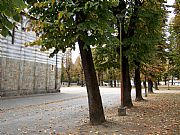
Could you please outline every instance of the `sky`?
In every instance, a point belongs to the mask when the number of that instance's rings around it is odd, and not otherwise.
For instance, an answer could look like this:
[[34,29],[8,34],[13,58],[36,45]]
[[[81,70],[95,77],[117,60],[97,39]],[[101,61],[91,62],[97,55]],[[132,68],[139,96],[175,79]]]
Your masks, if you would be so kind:
[[[76,48],[73,52],[72,50],[72,60],[74,64],[77,58],[80,54],[78,44],[76,44]],[[176,0],[167,0],[167,5],[173,5],[175,1]],[[169,19],[168,23],[171,19],[172,18],[174,17],[174,13],[172,12],[170,13],[169,14],[169,18],[168,21]],[[169,11],[173,11],[173,8],[169,8]]]
[[[175,1],[176,0],[167,0],[167,5],[173,5]],[[174,17],[174,13],[172,11],[170,14],[169,12],[169,17],[170,19],[169,20]],[[172,8],[167,9],[170,11],[171,11],[175,10]]]

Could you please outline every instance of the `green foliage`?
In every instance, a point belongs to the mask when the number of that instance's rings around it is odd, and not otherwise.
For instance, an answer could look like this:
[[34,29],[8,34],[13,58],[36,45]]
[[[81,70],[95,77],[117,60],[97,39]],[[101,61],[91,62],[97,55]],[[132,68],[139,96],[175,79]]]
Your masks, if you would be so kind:
[[137,18],[138,18],[135,23],[134,35],[126,39],[125,39],[124,43],[128,45],[128,43],[130,47],[128,51],[126,51],[126,55],[129,57],[131,70],[135,68],[134,61],[136,61],[140,62],[142,67],[141,70],[142,73],[154,79],[158,78],[162,75],[165,70],[166,55],[165,48],[165,33],[164,35],[165,30],[164,30],[166,18],[166,12],[163,3],[163,1],[158,1],[152,0],[154,1],[144,1],[144,2],[141,7],[138,8],[137,13]]
[[117,45],[118,47],[118,41],[117,41],[110,44],[104,44],[103,46],[99,46],[95,47],[92,51],[93,52],[93,56],[95,67],[97,71],[106,71],[108,69],[113,68],[111,67],[118,68],[119,68],[119,64],[118,57],[119,57],[116,51]]
[[180,31],[180,2],[178,1],[176,1],[174,6],[175,8],[175,17],[171,23],[170,22],[169,33],[170,33],[169,40],[169,46],[168,44],[169,53],[168,57],[169,61],[169,75],[171,75],[175,77],[180,78],[180,33],[179,35]]
[[10,31],[15,27],[15,23],[20,21],[21,20],[20,13],[26,6],[24,2],[22,1],[24,0],[1,0],[0,3],[0,35],[4,36],[4,37],[8,35],[11,35],[11,32]]
[[172,26],[173,26],[174,36],[175,43],[177,47],[177,49],[180,53],[180,33],[179,35],[180,31],[180,1],[176,0],[175,5],[175,18],[174,18]]
[[[85,42],[85,47],[92,45],[101,45],[107,42],[112,38],[111,34],[114,30],[109,23],[116,20],[112,13],[109,9],[109,7],[113,6],[113,1],[100,1],[96,0],[86,1],[87,0],[79,1],[68,0],[66,1],[58,1],[46,0],[48,1],[34,3],[30,10],[31,15],[35,16],[38,20],[34,22],[36,24],[34,29],[38,32],[40,36],[38,40],[31,44],[32,45],[37,44],[41,45],[43,50],[49,50],[50,48],[54,48],[54,51],[51,56],[52,56],[60,50],[66,51],[64,50],[69,47],[74,49],[77,41],[79,38]],[[77,20],[78,13],[84,13],[84,18]],[[107,36],[109,38],[107,41]]]
[[[164,19],[165,21],[165,11],[164,11],[162,3],[157,1],[153,1],[149,2],[144,2],[142,6],[138,9],[138,19],[136,23],[136,25],[135,32],[133,36],[127,39],[126,44],[130,44],[131,46],[129,51],[128,53],[131,60],[136,59],[136,60],[144,62],[149,61],[154,53],[161,53],[159,48],[159,52],[157,52],[158,50],[157,45],[160,45],[158,46],[165,44],[165,42],[163,32],[163,27],[165,24]],[[164,49],[160,50],[163,51],[163,50]]]
[[[165,45],[164,32],[164,28],[166,17],[165,10],[163,7],[162,1],[157,1],[154,0],[150,1],[144,1],[144,3],[140,3],[143,5],[135,5],[135,1],[132,1],[132,3],[126,3],[125,10],[124,9],[124,8],[120,6],[115,13],[119,10],[125,12],[124,16],[122,19],[122,32],[123,38],[122,36],[123,42],[123,55],[129,57],[131,68],[131,69],[135,67],[133,62],[136,60],[142,63],[148,63],[149,67],[154,67],[159,68],[155,70],[160,72],[160,66],[150,66],[151,61],[155,61],[158,56],[158,58],[159,62],[153,62],[156,63],[160,65],[165,61],[165,51],[164,53]],[[118,37],[117,40],[113,42],[107,44],[102,47],[97,47],[93,50],[95,66],[98,71],[103,70],[104,72],[107,68],[109,69],[112,67],[117,68],[118,66],[119,57],[117,56],[119,52],[118,45],[119,47],[118,41]],[[115,22],[116,27],[115,28],[117,32],[117,25]]]

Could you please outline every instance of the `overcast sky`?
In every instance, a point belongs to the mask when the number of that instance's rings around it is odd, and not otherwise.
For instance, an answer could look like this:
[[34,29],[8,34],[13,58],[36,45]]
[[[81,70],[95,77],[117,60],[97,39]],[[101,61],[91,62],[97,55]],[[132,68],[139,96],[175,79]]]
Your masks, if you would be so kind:
[[[175,1],[176,0],[167,0],[167,5],[173,5]],[[171,18],[174,17],[174,13],[172,12],[170,13],[169,14],[170,19]],[[175,10],[172,8],[167,9],[170,11],[171,11]]]
[[[72,51],[72,60],[74,64],[75,62],[75,61],[79,55],[79,48],[77,43],[76,46],[76,50],[74,51]],[[167,5],[173,5],[175,1],[176,0],[167,0]],[[172,12],[169,14],[169,18],[175,17],[174,16],[173,12]],[[174,11],[173,10],[173,8],[169,8],[169,11]],[[170,20],[171,19],[169,19],[169,20]]]

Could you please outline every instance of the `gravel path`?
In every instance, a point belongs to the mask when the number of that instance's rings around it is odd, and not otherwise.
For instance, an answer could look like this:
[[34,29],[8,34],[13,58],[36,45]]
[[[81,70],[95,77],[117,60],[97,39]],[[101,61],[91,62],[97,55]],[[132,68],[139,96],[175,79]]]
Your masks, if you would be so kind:
[[[64,133],[79,126],[86,121],[83,119],[88,119],[88,103],[87,99],[86,88],[76,87],[72,87],[68,88],[62,88],[61,93],[38,95],[16,98],[0,98],[0,135],[19,135],[23,134],[34,135],[40,135],[38,134],[46,135],[60,133]],[[101,88],[101,92],[104,108],[111,107],[114,105],[118,105],[120,100],[119,97],[119,88]]]
[[106,112],[106,116],[107,122],[106,122],[101,125],[96,126],[92,126],[88,124],[85,124],[75,129],[70,132],[69,133],[73,135],[97,135],[95,134],[102,135],[180,135],[180,90],[162,90],[164,91],[158,90],[160,91],[155,91],[156,94],[149,94],[145,101],[139,102],[134,102],[134,107],[130,109],[127,109],[127,116],[118,116],[117,113],[117,106],[111,108],[107,108],[105,112]]

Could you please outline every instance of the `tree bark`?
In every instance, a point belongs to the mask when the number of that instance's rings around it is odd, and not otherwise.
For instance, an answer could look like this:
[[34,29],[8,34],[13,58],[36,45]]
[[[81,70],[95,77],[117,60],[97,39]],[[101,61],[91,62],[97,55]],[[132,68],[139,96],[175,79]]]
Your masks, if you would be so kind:
[[104,112],[102,104],[101,97],[98,85],[96,74],[94,66],[93,61],[92,55],[90,47],[87,47],[87,49],[84,49],[84,43],[83,41],[79,39],[78,42],[81,56],[82,64],[84,71],[86,84],[88,96],[89,110],[90,123],[94,125],[96,124],[100,124],[106,121],[105,120]]
[[142,97],[142,90],[141,86],[140,71],[140,62],[136,61],[135,62],[135,66],[136,64],[135,71],[135,78],[134,78],[136,93],[136,97],[135,101],[139,101],[144,100]]
[[116,85],[116,80],[114,80],[114,87],[118,87]]
[[69,72],[67,76],[68,76],[68,87],[70,87],[71,83],[71,79],[70,74]]
[[165,76],[164,80],[166,86],[167,84],[167,78]]
[[160,79],[159,77],[157,81],[158,85],[160,85]]
[[155,80],[154,85],[155,90],[160,90],[158,88],[158,84]]
[[101,75],[99,71],[98,74],[98,85],[101,86],[101,80],[100,75]]
[[174,83],[173,80],[174,80],[172,75],[171,81],[171,85],[175,84]]
[[127,57],[125,56],[123,56],[122,59],[122,68],[123,82],[123,90],[124,88],[123,95],[123,106],[130,107],[132,107],[133,106],[131,96],[131,89],[132,87],[130,82],[129,67],[129,62]]
[[148,93],[153,93],[153,83],[151,79],[148,79]]
[[114,81],[110,80],[110,87],[113,87],[113,82]]
[[114,69],[113,71],[113,75],[114,83],[114,87],[118,87],[116,85],[116,77]]
[[112,68],[110,68],[109,71],[109,83],[110,87],[113,87],[113,75]]
[[103,81],[103,72],[101,75],[101,86],[104,86]]
[[147,90],[146,79],[146,75],[144,79],[146,80],[143,81],[143,85],[145,90],[145,97],[147,97]]

